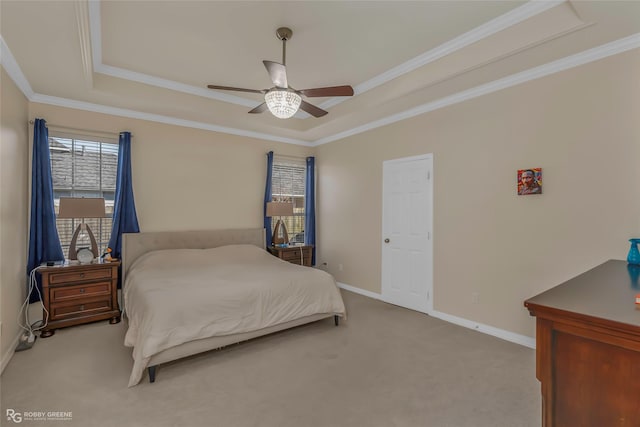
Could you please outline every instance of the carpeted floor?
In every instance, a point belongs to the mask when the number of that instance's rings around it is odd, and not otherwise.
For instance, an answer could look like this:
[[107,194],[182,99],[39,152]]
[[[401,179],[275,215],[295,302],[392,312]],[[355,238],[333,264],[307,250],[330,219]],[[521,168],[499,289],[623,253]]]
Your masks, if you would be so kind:
[[[2,376],[0,386],[2,413],[0,425],[43,426],[184,426],[337,427],[414,426],[437,427],[510,427],[541,426],[540,388],[535,376],[535,351],[418,313],[348,292],[342,291],[349,316],[338,328],[328,319],[216,351],[198,355],[158,367],[156,383],[150,384],[146,377],[138,386],[126,388],[132,362],[130,349],[123,346],[126,321],[114,326],[104,322],[58,330],[53,337],[38,340],[32,349],[14,355]],[[71,412],[70,420],[25,420],[17,425],[5,416],[7,408],[19,412]]]

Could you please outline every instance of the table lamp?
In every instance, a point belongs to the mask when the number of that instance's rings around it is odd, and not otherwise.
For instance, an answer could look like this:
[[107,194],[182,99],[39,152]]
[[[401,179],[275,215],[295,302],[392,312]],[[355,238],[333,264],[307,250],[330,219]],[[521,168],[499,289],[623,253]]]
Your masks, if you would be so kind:
[[267,202],[266,216],[271,217],[277,216],[279,218],[274,228],[272,239],[272,244],[284,244],[289,242],[288,234],[284,223],[281,218],[283,216],[293,216],[293,203],[287,202]]
[[60,201],[58,218],[82,218],[82,223],[76,228],[71,241],[69,251],[69,260],[77,260],[77,251],[76,247],[79,236],[83,233],[90,240],[91,250],[96,258],[99,256],[98,248],[95,237],[90,228],[84,221],[85,218],[101,218],[105,217],[105,205],[104,198],[81,198],[61,197]]

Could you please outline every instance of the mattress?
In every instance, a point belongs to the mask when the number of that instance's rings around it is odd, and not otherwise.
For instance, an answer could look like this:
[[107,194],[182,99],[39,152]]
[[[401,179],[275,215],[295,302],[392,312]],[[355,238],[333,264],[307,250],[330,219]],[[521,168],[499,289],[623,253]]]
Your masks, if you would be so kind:
[[254,245],[229,245],[208,249],[174,249],[151,251],[141,256],[129,267],[123,292],[129,324],[124,344],[133,348],[134,365],[130,376],[129,387],[138,383],[151,357],[158,353],[191,341],[212,337],[247,333],[318,314],[345,315],[345,307],[333,276],[321,270],[295,265],[276,258]]

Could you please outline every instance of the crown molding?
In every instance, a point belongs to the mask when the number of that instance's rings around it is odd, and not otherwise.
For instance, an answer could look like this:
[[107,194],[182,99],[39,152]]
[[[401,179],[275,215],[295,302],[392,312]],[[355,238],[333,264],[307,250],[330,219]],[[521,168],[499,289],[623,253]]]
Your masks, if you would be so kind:
[[[547,1],[530,1],[449,41],[410,60],[378,75],[354,87],[354,96],[361,94],[434,61],[532,17],[566,2],[566,0],[551,0]],[[88,0],[88,18],[91,36],[91,45],[93,53],[93,68],[95,72],[158,87],[253,108],[256,103],[248,99],[179,82],[104,64],[102,60],[101,21],[100,0]],[[320,104],[319,108],[328,109],[345,101],[345,97],[334,97]],[[299,119],[306,119],[311,117],[308,113],[294,115]]]
[[88,7],[88,22],[90,33],[90,44],[92,52],[92,60],[94,71],[101,65],[102,59],[101,27],[100,10],[100,0],[89,0],[87,5]]
[[39,103],[106,114],[161,123],[222,133],[252,138],[279,142],[298,145],[310,146],[310,142],[293,138],[289,138],[263,133],[188,120],[156,114],[141,112],[123,108],[108,106],[81,101],[39,94],[34,94],[30,99],[31,102]]
[[78,33],[80,44],[80,49],[82,64],[82,68],[85,79],[86,86],[89,88],[93,88],[93,69],[91,44],[88,3],[86,2],[75,2],[74,4],[75,8]]
[[436,100],[384,118],[314,141],[313,147],[338,140],[393,123],[414,117],[432,111],[462,102],[523,83],[543,77],[630,50],[640,47],[640,32],[632,35],[600,46],[521,72]]
[[[376,76],[354,87],[355,96],[361,94],[421,67],[453,53],[472,44],[555,7],[565,2],[565,0],[555,0],[551,1],[530,1],[523,5],[481,25],[422,54]],[[345,98],[334,98],[320,104],[320,108],[329,108],[345,101]]]
[[29,101],[132,118],[242,136],[305,146],[316,146],[328,143],[442,108],[559,72],[640,47],[640,32],[627,37],[509,76],[448,96],[432,102],[420,105],[408,110],[311,142],[292,138],[286,138],[269,134],[181,119],[168,116],[147,113],[34,93],[28,81],[22,72],[4,39],[0,36],[0,63]]
[[100,0],[90,0],[88,3],[88,14],[91,39],[91,49],[93,53],[93,67],[95,72],[118,78],[134,81],[145,84],[162,88],[221,101],[253,108],[257,103],[251,100],[208,89],[198,87],[125,69],[117,67],[106,65],[102,63],[101,17],[100,4]]
[[10,77],[29,101],[34,96],[34,92],[10,50],[0,34],[0,63]]
[[124,79],[162,88],[176,91],[188,94],[217,100],[253,108],[257,105],[255,101],[231,95],[221,93],[210,89],[202,88],[174,81],[116,67],[101,64],[96,70],[96,72],[118,78]]

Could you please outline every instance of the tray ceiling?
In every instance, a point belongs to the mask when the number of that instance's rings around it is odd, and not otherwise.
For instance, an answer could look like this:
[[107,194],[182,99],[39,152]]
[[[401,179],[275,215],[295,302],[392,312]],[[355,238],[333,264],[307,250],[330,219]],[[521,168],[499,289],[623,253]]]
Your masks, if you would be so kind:
[[[102,1],[5,1],[1,2],[0,26],[3,45],[2,63],[14,80],[25,80],[19,85],[32,101],[113,113],[301,144],[314,144],[331,141],[355,132],[433,109],[492,84],[496,90],[509,78],[610,43],[624,44],[622,51],[638,47],[640,24],[640,2],[533,2],[511,1],[337,2],[313,1],[306,2]],[[262,89],[272,86],[261,60],[281,61],[282,47],[274,32],[280,25],[292,28],[294,37],[287,43],[287,72],[291,86],[301,88],[350,84],[355,88],[355,97],[306,99],[330,112],[319,120],[300,111],[293,119],[280,120],[267,113],[252,116],[246,112],[262,102],[261,95],[208,90],[206,84]]]

